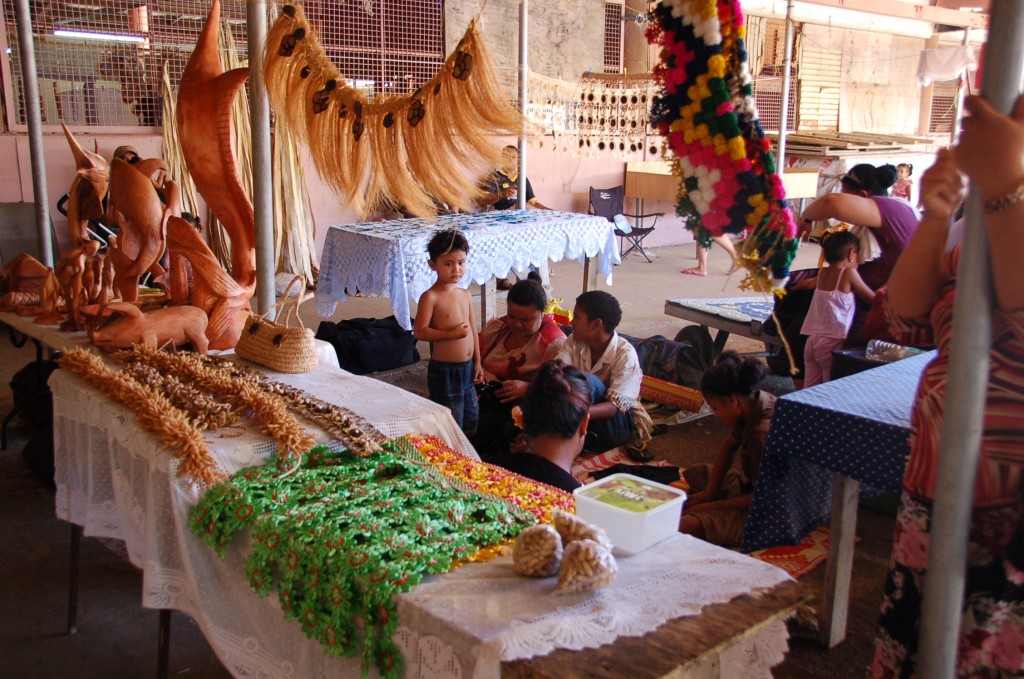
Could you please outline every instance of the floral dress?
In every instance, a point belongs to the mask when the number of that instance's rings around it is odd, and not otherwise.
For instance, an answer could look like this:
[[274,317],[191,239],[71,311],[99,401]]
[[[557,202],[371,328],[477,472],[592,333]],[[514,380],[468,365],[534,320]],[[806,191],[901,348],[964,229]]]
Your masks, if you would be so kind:
[[[957,677],[1003,677],[1024,675],[1024,445],[1024,311],[994,312],[991,362],[969,540],[957,662]],[[912,415],[910,449],[895,530],[889,575],[886,582],[870,672],[871,677],[911,677],[915,673],[924,579],[927,567],[939,443],[948,373],[955,289],[953,276],[959,252],[957,247],[946,259],[947,281],[927,319],[907,320],[888,315],[896,340],[921,346],[931,330],[939,353],[922,375]]]

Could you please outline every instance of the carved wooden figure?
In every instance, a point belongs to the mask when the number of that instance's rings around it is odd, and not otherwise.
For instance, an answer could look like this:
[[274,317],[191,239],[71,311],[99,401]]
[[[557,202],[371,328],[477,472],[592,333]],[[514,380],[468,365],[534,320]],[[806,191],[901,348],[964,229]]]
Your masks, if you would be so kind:
[[197,353],[206,354],[208,349],[206,334],[208,319],[204,310],[191,306],[165,307],[145,314],[132,303],[117,302],[109,305],[107,309],[121,314],[119,318],[89,330],[90,340],[94,345],[104,348],[126,348],[137,343],[144,343],[152,347],[161,348],[169,344],[178,349],[189,342]]

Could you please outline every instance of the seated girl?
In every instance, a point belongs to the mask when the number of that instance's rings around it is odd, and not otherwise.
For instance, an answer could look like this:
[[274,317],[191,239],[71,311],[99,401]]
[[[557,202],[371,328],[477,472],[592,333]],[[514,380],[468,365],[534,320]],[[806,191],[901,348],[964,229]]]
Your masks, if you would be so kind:
[[713,465],[694,465],[683,473],[691,488],[679,530],[722,546],[738,545],[741,540],[776,399],[774,395],[756,389],[766,374],[764,363],[752,358],[744,358],[732,350],[722,353],[702,378],[701,389],[705,399],[717,417],[731,429]]

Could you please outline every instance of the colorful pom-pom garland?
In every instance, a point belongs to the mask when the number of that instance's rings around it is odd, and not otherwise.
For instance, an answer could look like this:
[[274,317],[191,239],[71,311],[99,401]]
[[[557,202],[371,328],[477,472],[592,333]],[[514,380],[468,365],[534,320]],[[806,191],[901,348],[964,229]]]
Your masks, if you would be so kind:
[[759,124],[745,48],[745,28],[738,0],[662,0],[652,11],[647,35],[649,42],[662,46],[662,61],[653,71],[664,88],[652,107],[652,121],[674,154],[673,169],[683,179],[678,210],[681,215],[696,213],[701,219],[687,221],[690,229],[702,229],[710,236],[747,233],[740,260],[749,273],[741,287],[757,290],[779,290],[785,283],[797,248],[796,227],[768,142]]

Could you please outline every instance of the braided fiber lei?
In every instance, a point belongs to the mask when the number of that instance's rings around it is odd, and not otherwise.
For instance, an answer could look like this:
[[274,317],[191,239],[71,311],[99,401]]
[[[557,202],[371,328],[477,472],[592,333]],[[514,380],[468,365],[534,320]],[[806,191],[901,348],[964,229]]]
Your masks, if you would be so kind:
[[382,451],[368,457],[316,447],[297,462],[287,457],[272,458],[265,466],[246,469],[206,493],[190,515],[189,528],[223,557],[232,538],[239,532],[251,528],[253,549],[245,562],[250,585],[263,597],[276,588],[284,616],[298,621],[306,635],[319,641],[329,655],[361,656],[364,676],[373,662],[385,678],[401,675],[401,656],[391,637],[398,624],[395,594],[409,590],[426,575],[445,572],[510,540],[536,521],[535,515],[497,496],[476,491],[460,480],[444,476],[416,451],[406,438],[383,443]]
[[682,217],[695,211],[701,218],[687,223],[705,243],[712,236],[746,233],[741,260],[749,275],[741,287],[758,290],[780,289],[784,284],[797,248],[795,223],[768,142],[758,122],[752,82],[747,65],[743,16],[738,0],[662,0],[652,11],[647,40],[662,47],[662,61],[653,71],[664,89],[652,105],[652,122],[674,153],[673,170],[684,180],[678,210]]

